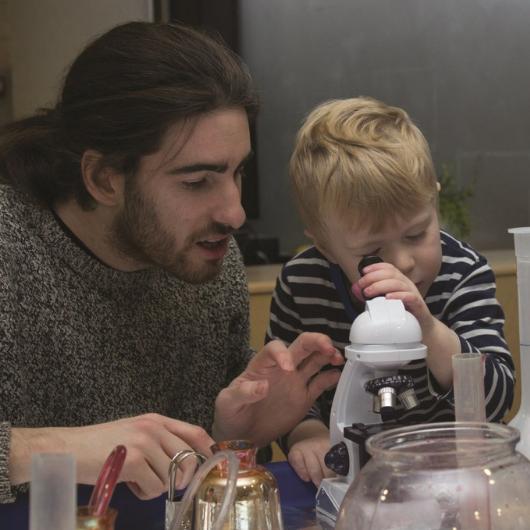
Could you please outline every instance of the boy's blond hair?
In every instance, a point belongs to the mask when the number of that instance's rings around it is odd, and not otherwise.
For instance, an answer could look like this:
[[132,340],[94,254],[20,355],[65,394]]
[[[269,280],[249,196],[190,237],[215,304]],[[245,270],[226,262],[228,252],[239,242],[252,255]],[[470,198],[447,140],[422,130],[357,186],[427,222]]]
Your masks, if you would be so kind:
[[361,97],[343,100],[332,100],[319,105],[310,113],[298,133],[295,148],[290,161],[290,174],[297,202],[304,222],[311,233],[317,239],[326,239],[326,219],[332,211],[352,227],[367,226],[372,230],[377,231],[396,218],[406,219],[430,203],[436,203],[438,194],[437,181],[429,147],[424,137],[404,110],[389,106],[372,98]]

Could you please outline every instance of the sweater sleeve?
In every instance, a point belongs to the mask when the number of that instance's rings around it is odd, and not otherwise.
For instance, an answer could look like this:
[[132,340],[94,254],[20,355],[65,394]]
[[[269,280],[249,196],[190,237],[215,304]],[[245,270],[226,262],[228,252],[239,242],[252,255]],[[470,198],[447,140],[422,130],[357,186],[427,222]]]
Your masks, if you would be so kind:
[[11,429],[9,422],[0,422],[0,503],[12,502],[16,499],[9,479],[9,464],[10,442]]
[[16,307],[16,297],[13,287],[14,283],[7,272],[13,268],[9,254],[4,247],[0,247],[0,362],[2,378],[0,386],[0,503],[11,502],[15,500],[15,493],[11,485],[9,475],[9,460],[11,437],[11,423],[12,419],[8,416],[14,401],[19,399],[17,392],[19,386],[15,380],[18,373],[15,362],[17,353],[16,338],[18,334],[12,317]]
[[485,389],[486,413],[487,421],[500,421],[512,404],[514,392],[514,364],[504,336],[504,313],[496,298],[496,287],[494,274],[484,257],[480,258],[461,279],[449,298],[445,307],[443,321],[458,335],[462,352],[481,352],[485,357],[485,375],[484,379]]

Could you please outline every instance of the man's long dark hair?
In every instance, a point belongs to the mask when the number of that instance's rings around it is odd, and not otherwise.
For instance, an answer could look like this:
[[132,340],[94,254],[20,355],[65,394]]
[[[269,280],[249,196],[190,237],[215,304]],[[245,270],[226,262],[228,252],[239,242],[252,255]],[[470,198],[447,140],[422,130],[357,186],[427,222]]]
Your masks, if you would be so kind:
[[89,44],[73,63],[65,79],[61,96],[54,109],[45,109],[33,116],[10,124],[4,128],[0,137],[0,181],[27,192],[42,204],[51,204],[75,197],[81,206],[89,208],[92,202],[82,180],[80,163],[83,153],[89,148],[103,154],[99,167],[110,167],[127,175],[134,174],[142,157],[157,150],[167,129],[173,124],[220,108],[243,107],[251,120],[257,111],[257,97],[247,70],[238,57],[220,41],[188,27],[144,22],[132,22],[114,28]]

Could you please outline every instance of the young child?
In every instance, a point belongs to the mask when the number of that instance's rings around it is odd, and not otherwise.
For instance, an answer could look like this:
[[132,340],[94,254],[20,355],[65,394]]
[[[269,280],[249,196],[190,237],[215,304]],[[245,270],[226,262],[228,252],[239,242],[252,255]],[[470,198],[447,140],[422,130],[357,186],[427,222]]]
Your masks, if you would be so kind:
[[[451,355],[457,352],[479,351],[485,355],[485,379],[486,412],[488,421],[500,421],[511,405],[514,391],[514,366],[503,335],[504,314],[495,297],[495,277],[485,259],[468,245],[440,230],[437,207],[439,187],[426,140],[404,111],[369,98],[327,101],[311,112],[299,132],[290,164],[290,173],[297,202],[309,236],[315,245],[296,256],[284,266],[273,296],[267,340],[278,339],[290,344],[302,331],[317,331],[329,335],[341,352],[349,342],[349,330],[354,319],[364,310],[363,295],[369,298],[380,295],[402,300],[405,306],[418,320],[428,352],[426,361],[413,361],[401,371],[412,376],[420,405],[411,411],[398,410],[400,420],[419,422],[454,421]],[[329,417],[334,391],[330,390],[322,396],[308,416],[287,437],[288,459],[301,478],[318,484],[323,477],[331,474],[324,464],[324,456],[329,448]],[[384,262],[365,266],[361,279],[356,266],[365,255],[378,255]]]

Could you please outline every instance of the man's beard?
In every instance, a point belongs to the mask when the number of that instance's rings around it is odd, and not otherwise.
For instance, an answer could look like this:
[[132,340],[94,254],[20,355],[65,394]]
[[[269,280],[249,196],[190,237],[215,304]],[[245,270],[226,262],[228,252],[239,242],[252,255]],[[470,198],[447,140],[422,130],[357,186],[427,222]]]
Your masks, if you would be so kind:
[[228,235],[234,230],[221,224],[213,224],[189,235],[182,249],[176,251],[174,240],[161,224],[154,204],[143,196],[133,183],[126,190],[124,207],[114,220],[110,236],[113,245],[124,255],[148,266],[154,266],[162,269],[182,280],[194,284],[204,283],[214,279],[220,272],[223,260],[204,261],[200,264],[193,264],[187,255],[200,240],[213,235]]

